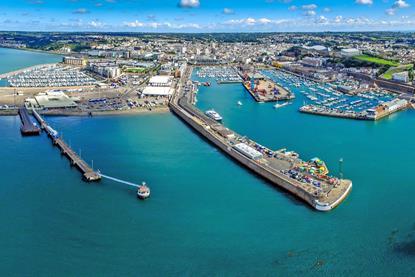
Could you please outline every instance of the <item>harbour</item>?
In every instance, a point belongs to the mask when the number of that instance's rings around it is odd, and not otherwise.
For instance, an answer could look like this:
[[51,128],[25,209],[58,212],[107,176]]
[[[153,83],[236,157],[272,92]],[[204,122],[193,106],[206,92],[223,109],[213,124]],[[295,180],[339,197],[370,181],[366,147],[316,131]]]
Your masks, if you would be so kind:
[[296,152],[289,152],[285,150],[272,151],[245,137],[240,135],[218,123],[218,119],[214,120],[207,117],[193,106],[191,86],[187,85],[188,79],[192,74],[192,68],[188,68],[184,78],[179,81],[179,89],[170,102],[170,107],[172,111],[193,128],[224,152],[249,169],[278,186],[283,188],[304,201],[317,210],[322,211],[329,211],[333,209],[343,201],[350,192],[352,185],[350,180],[337,179],[322,172],[315,174],[316,169],[305,170],[308,167],[314,168],[312,165],[301,160]]
[[297,94],[302,96],[303,105],[299,108],[299,112],[311,114],[361,120],[380,120],[392,114],[406,109],[410,107],[409,101],[403,99],[399,99],[398,96],[379,89],[368,88],[353,95],[348,94],[338,91],[336,84],[321,84],[309,80],[305,80],[293,75],[280,71],[263,71],[263,74],[274,80],[285,83],[289,86],[294,87],[298,90]]
[[[130,201],[136,195],[134,190],[121,190],[109,180],[102,179],[99,186],[85,185],[76,169],[68,170],[67,158],[56,154],[56,148],[49,143],[39,143],[36,137],[22,138],[18,131],[21,123],[19,117],[0,117],[0,154],[10,159],[0,167],[4,180],[0,189],[2,201],[2,250],[7,253],[6,266],[1,269],[5,274],[18,273],[29,276],[36,267],[40,275],[64,271],[76,274],[105,275],[110,271],[120,275],[130,275],[132,268],[140,267],[142,275],[153,275],[153,266],[166,275],[181,274],[191,259],[193,272],[208,274],[241,274],[272,275],[276,272],[287,275],[314,275],[359,274],[365,270],[380,275],[393,269],[394,274],[404,274],[412,270],[413,255],[403,249],[412,242],[405,236],[413,231],[408,218],[414,213],[411,156],[406,154],[415,151],[409,126],[415,125],[413,109],[404,110],[378,122],[346,120],[302,114],[297,111],[303,104],[302,88],[290,87],[298,96],[290,106],[275,110],[272,103],[257,104],[239,83],[217,86],[212,81],[212,87],[199,87],[197,107],[202,111],[213,108],[222,115],[227,127],[275,149],[282,145],[295,150],[305,157],[319,156],[325,160],[334,175],[341,174],[337,166],[340,157],[344,157],[344,172],[353,182],[353,191],[342,205],[330,213],[317,213],[299,201],[234,163],[192,131],[177,118],[169,114],[149,114],[145,116],[65,117],[47,116],[48,123],[64,133],[67,141],[75,148],[83,147],[84,157],[94,157],[96,168],[105,168],[108,175],[134,180],[144,172],[155,193],[150,201]],[[401,157],[399,164],[391,161],[390,149],[384,145],[393,145],[394,155]],[[12,260],[26,260],[25,268],[14,268]],[[23,175],[15,164],[31,165]],[[315,268],[316,261],[324,261],[323,267]],[[126,132],[118,137],[115,132]],[[114,249],[110,253],[102,248]]]

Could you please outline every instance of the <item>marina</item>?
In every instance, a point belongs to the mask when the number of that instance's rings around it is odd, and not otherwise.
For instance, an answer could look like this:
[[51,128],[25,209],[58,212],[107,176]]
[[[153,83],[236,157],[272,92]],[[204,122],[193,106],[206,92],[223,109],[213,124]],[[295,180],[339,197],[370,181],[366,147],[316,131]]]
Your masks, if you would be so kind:
[[93,86],[98,84],[97,80],[87,75],[77,68],[55,64],[50,65],[41,65],[18,71],[18,72],[7,77],[7,82],[9,86],[18,88],[23,87],[66,87],[89,86]]
[[242,83],[242,80],[238,73],[237,69],[233,67],[201,67],[197,72],[198,77],[203,78],[210,78],[215,79],[218,84],[237,83]]
[[272,79],[292,87],[303,102],[303,104],[299,109],[300,112],[312,114],[329,116],[362,120],[379,120],[391,114],[408,108],[409,104],[406,100],[400,100],[395,96],[382,90],[375,88],[369,88],[354,95],[351,95],[339,92],[336,88],[337,84],[322,84],[299,78],[299,77],[280,71],[263,71],[262,73]]

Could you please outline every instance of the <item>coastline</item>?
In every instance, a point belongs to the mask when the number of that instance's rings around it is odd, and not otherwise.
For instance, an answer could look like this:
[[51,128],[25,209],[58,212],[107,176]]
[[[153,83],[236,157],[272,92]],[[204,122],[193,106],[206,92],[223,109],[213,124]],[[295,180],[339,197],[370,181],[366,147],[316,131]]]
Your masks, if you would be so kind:
[[[54,55],[58,55],[63,56],[64,54],[59,53],[55,52],[51,52],[44,50],[32,48],[20,48],[14,47],[0,46],[0,48],[9,49],[25,51],[39,53]],[[70,55],[69,53],[68,55]]]
[[[93,116],[116,116],[137,115],[141,115],[158,114],[167,113],[171,110],[167,107],[156,107],[151,110],[145,109],[133,109],[127,110],[105,111],[91,111]],[[83,117],[87,117],[91,116],[89,112],[73,111],[60,111],[56,110],[58,111],[53,111],[39,112],[39,114],[47,116],[70,116]],[[0,110],[0,116],[15,116],[19,113],[17,109],[15,110]]]

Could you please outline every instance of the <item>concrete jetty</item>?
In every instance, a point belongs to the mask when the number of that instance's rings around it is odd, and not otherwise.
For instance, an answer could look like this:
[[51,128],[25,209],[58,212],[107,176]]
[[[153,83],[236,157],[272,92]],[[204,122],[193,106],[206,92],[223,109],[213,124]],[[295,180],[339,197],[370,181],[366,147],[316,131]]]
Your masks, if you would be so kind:
[[295,96],[292,92],[276,83],[276,82],[266,76],[262,74],[250,74],[252,75],[239,73],[243,80],[242,84],[252,97],[256,101],[261,103],[266,102],[274,102],[284,100],[291,100],[295,98]]
[[41,131],[41,129],[37,126],[32,121],[26,108],[27,107],[21,107],[20,109],[19,107],[18,113],[20,117],[22,124],[21,128],[20,128],[22,135],[26,136],[35,135],[39,135]]
[[89,182],[98,181],[101,179],[101,174],[95,171],[74,151],[65,142],[58,134],[54,129],[50,127],[47,123],[38,113],[34,108],[32,111],[34,116],[37,120],[42,128],[46,131],[48,135],[52,140],[53,144],[59,148],[61,152],[61,154],[66,156],[69,160],[72,165],[78,168],[83,175],[84,179]]
[[225,153],[245,167],[268,181],[275,186],[288,191],[298,198],[304,201],[314,208],[319,211],[328,211],[338,206],[347,196],[351,190],[352,186],[352,181],[328,176],[327,177],[328,169],[324,173],[314,174],[314,170],[324,172],[320,169],[326,167],[320,164],[316,166],[310,162],[306,162],[300,159],[298,154],[283,150],[273,151],[261,145],[256,142],[238,134],[206,116],[193,105],[191,103],[190,97],[192,92],[186,89],[192,68],[186,70],[169,104],[171,110],[181,119],[209,141]]

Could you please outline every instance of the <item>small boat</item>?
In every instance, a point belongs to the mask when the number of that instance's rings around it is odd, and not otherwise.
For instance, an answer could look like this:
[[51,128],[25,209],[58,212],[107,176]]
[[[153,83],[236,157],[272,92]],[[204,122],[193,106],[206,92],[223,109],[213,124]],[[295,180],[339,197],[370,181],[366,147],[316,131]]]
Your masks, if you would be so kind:
[[286,103],[278,104],[278,103],[273,106],[276,110],[277,109],[288,105],[290,103],[288,102],[284,102]]
[[150,190],[148,186],[147,186],[145,182],[143,182],[141,186],[138,187],[137,193],[137,197],[140,199],[145,199],[149,197],[150,195]]
[[240,100],[239,102],[238,100],[237,105],[242,106],[243,104]]
[[205,112],[205,113],[208,117],[217,121],[221,121],[222,119],[222,118],[217,112],[212,109]]

